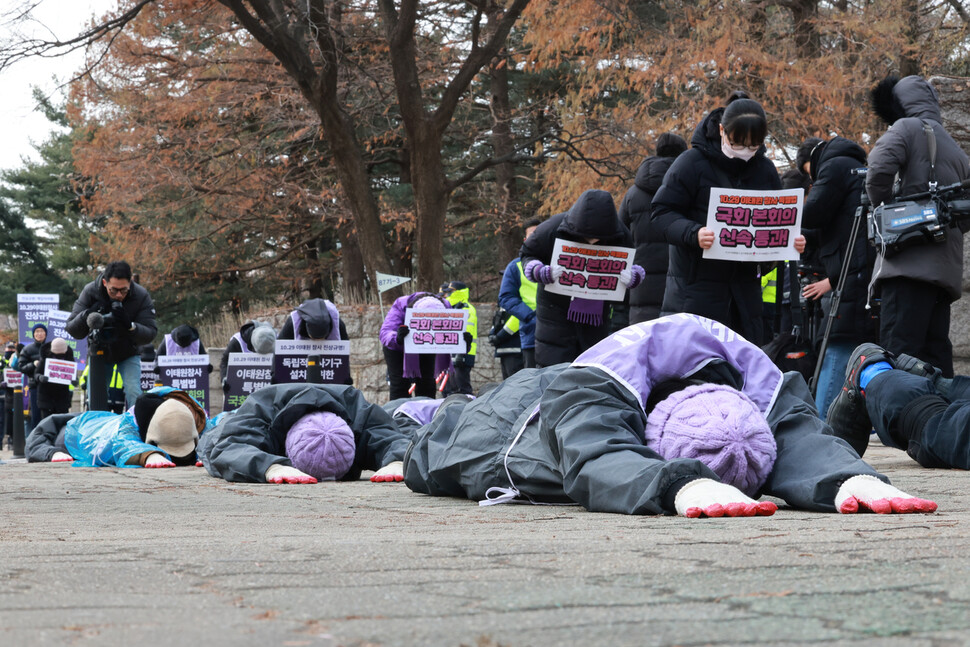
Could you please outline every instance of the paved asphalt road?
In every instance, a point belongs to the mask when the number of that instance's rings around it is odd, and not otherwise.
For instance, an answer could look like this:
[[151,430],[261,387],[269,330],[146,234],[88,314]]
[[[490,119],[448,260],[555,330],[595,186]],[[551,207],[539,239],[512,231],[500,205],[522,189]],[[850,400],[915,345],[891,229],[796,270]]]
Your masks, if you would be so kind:
[[346,483],[299,486],[230,484],[210,477],[201,468],[147,469],[75,468],[63,464],[0,464],[0,646],[42,645],[329,646],[440,645],[482,647],[541,645],[922,645],[935,647],[970,644],[970,473],[921,469],[904,454],[878,446],[866,457],[901,489],[939,502],[937,514],[891,516],[818,514],[783,509],[770,518],[696,520],[589,513],[577,507],[499,506],[480,508],[473,502],[416,495],[399,484]]

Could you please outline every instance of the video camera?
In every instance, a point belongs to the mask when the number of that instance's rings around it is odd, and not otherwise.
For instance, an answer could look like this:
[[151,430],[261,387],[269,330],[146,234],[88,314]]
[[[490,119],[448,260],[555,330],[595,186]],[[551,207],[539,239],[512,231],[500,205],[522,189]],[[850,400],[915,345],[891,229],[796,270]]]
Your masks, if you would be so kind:
[[89,346],[93,349],[103,349],[111,343],[115,338],[115,318],[112,313],[102,314],[98,312],[92,312],[87,315],[86,322],[90,331],[88,336],[89,340]]
[[909,247],[929,243],[942,244],[948,237],[947,229],[960,221],[970,219],[970,200],[960,197],[970,185],[970,179],[941,187],[932,182],[928,191],[902,197],[892,203],[880,205],[868,213],[868,233],[870,242],[887,258]]

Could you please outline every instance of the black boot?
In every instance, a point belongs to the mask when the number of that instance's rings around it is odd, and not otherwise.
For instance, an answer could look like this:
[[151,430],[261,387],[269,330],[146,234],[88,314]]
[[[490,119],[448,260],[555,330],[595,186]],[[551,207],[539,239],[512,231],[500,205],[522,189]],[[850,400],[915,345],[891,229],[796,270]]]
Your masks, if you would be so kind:
[[867,411],[864,397],[859,381],[861,371],[867,366],[884,361],[894,364],[892,354],[876,344],[865,343],[858,346],[851,355],[846,368],[845,379],[841,392],[829,407],[826,419],[827,424],[832,428],[835,436],[846,440],[861,457],[866,450],[872,429],[872,424]]

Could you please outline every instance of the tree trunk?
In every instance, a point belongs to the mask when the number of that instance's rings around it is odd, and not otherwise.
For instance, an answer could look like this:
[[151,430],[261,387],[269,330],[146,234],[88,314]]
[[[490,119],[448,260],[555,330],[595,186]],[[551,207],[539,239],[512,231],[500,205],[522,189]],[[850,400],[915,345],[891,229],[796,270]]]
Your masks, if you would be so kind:
[[[498,221],[494,224],[499,232],[499,253],[494,260],[497,270],[502,271],[509,260],[518,255],[522,240],[520,204],[514,164],[507,162],[498,165],[495,169],[496,178],[495,182],[500,198],[499,202]],[[490,91],[490,105],[493,122],[492,133],[493,157],[500,158],[511,154],[515,151],[514,138],[511,129],[511,113],[509,93],[508,59],[504,51],[502,55],[493,60],[489,66]],[[490,13],[489,25],[498,19]]]

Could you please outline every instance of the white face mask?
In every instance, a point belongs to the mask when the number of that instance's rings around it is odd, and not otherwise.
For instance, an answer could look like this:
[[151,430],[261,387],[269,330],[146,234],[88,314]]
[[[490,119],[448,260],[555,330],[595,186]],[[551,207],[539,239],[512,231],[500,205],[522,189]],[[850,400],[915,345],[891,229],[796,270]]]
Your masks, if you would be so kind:
[[752,150],[752,147],[744,147],[736,148],[731,145],[724,131],[722,125],[721,130],[721,149],[723,154],[729,158],[736,158],[745,161],[749,161],[760,149],[760,145]]

